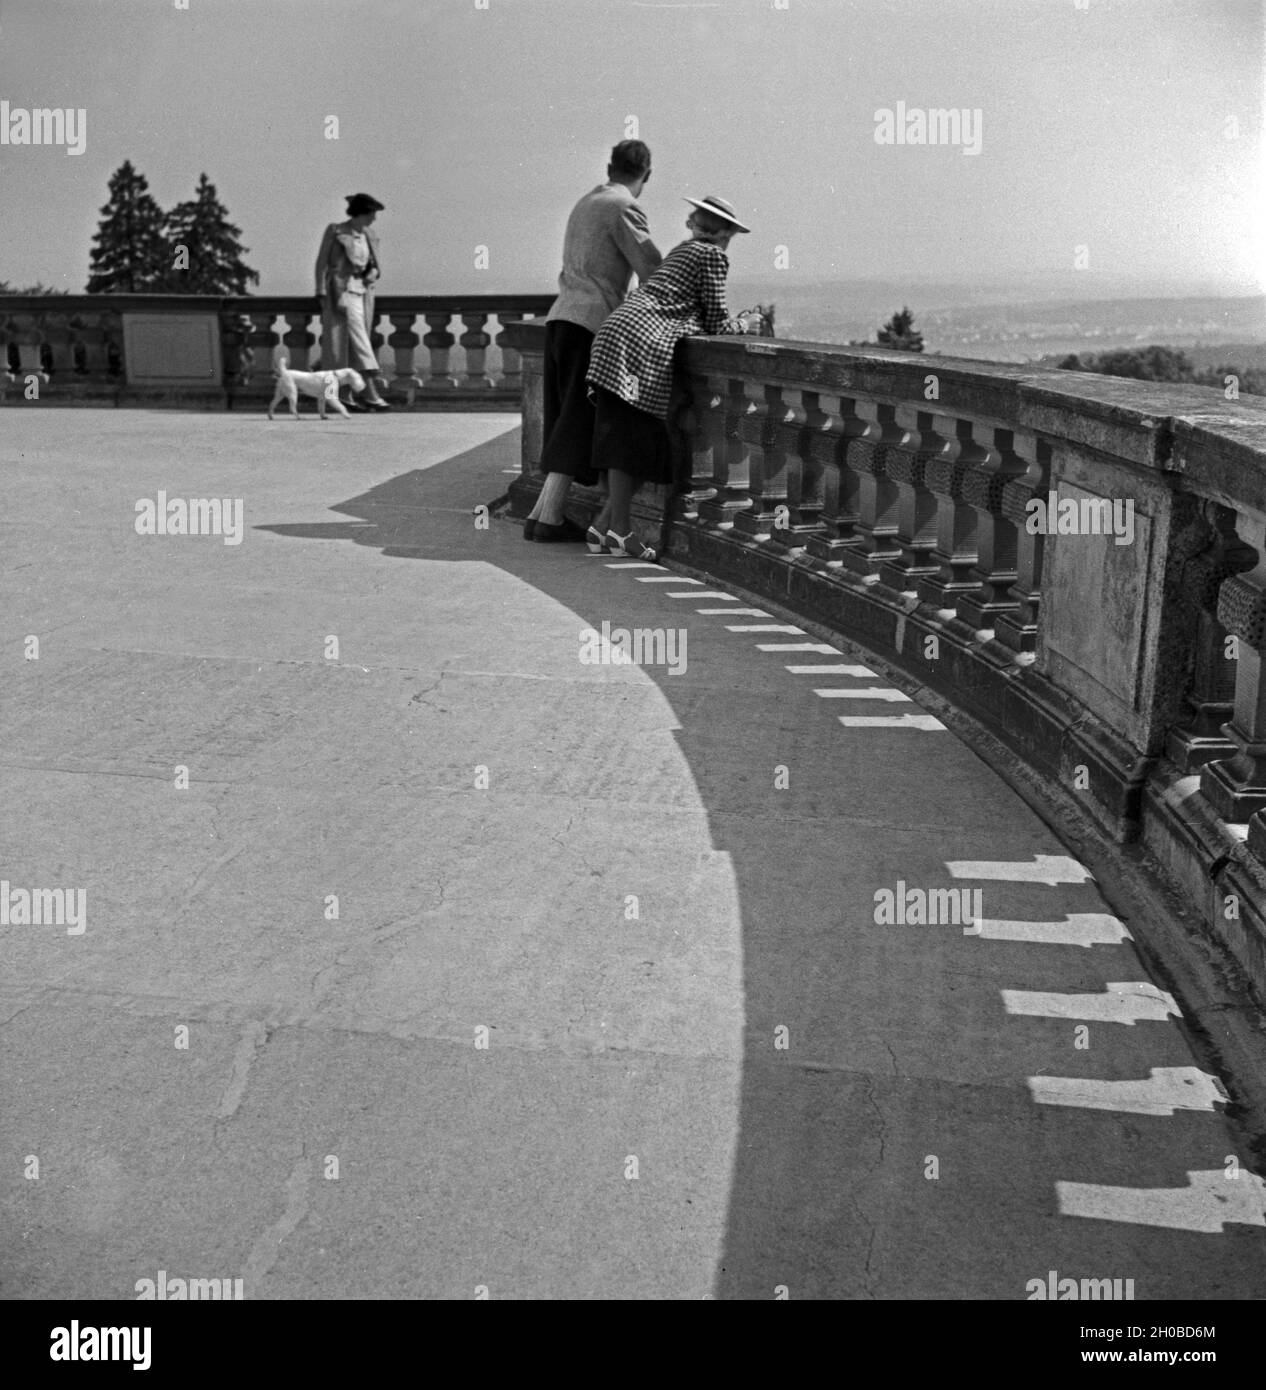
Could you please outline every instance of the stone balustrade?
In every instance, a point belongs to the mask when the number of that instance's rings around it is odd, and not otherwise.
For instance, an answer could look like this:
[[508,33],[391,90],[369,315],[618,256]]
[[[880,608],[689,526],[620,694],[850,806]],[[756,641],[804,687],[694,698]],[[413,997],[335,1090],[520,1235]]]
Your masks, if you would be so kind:
[[[320,363],[320,311],[315,297],[229,297],[152,295],[81,295],[77,296],[0,296],[0,401],[11,404],[145,401],[257,407],[272,398],[272,361],[283,351],[296,370]],[[383,296],[376,298],[372,338],[393,405],[416,408],[517,410],[521,391],[520,359],[508,336],[515,325],[548,312],[553,295]]]
[[[1053,810],[1078,810],[1119,844],[1140,842],[1212,941],[1232,953],[1266,1003],[1266,626],[1266,401],[1228,401],[1216,390],[895,352],[743,338],[695,338],[684,346],[670,417],[677,458],[678,487],[647,490],[634,505],[641,534],[686,567],[736,585],[857,643],[972,718],[1023,763]],[[540,484],[542,327],[523,323],[511,335],[523,358],[523,473],[510,490],[514,512],[525,514]],[[574,488],[578,520],[596,494]]]

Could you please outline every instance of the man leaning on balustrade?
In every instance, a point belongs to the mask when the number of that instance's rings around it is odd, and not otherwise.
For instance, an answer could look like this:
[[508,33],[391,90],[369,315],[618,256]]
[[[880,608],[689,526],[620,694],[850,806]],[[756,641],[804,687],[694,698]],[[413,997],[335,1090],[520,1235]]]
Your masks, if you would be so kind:
[[539,497],[524,526],[524,539],[541,541],[582,540],[585,533],[565,519],[563,509],[572,478],[584,483],[596,481],[591,466],[595,415],[587,393],[586,377],[593,340],[602,323],[622,303],[634,274],[644,281],[662,262],[663,257],[651,239],[645,216],[637,201],[651,173],[651,151],[641,140],[625,140],[612,147],[606,182],[589,191],[573,208],[566,227],[558,296],[547,317],[543,377],[543,442],[540,469],[547,475]]

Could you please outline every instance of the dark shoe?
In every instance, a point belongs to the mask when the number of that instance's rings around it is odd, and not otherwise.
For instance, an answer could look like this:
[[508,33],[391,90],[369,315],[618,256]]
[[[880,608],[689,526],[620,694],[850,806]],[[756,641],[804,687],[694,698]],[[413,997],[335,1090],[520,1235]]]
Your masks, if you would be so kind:
[[586,531],[565,517],[563,522],[555,525],[537,521],[535,526],[534,539],[538,541],[555,542],[580,542],[586,540]]
[[366,400],[362,402],[362,408],[372,412],[381,413],[390,412],[392,408],[387,402],[380,400]]
[[533,518],[529,518],[524,521],[523,534],[524,539],[530,541],[535,538],[535,532],[538,524]]
[[354,399],[349,399],[343,402],[348,411],[352,413],[368,413],[367,407]]
[[588,532],[564,515],[561,523],[553,524],[538,521],[536,525],[536,539],[567,542],[584,542]]

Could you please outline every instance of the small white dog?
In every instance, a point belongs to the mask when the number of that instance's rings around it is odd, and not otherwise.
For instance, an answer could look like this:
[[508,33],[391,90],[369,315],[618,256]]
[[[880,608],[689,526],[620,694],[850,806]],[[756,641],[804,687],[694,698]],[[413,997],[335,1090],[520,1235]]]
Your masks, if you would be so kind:
[[299,419],[297,405],[299,392],[317,399],[319,418],[325,420],[327,403],[344,416],[350,418],[350,414],[339,398],[338,393],[341,387],[347,385],[358,395],[366,389],[365,379],[351,367],[317,372],[290,371],[287,358],[283,357],[278,360],[274,373],[277,379],[275,394],[268,408],[268,419],[273,420],[275,408],[284,400],[289,402],[295,421]]

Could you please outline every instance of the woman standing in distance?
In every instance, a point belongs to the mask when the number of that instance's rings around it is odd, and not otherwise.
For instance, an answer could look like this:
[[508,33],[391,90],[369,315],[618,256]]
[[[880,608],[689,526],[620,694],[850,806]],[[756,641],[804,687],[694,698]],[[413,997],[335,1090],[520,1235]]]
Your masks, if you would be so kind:
[[729,242],[736,233],[749,231],[726,200],[710,195],[701,200],[685,198],[694,207],[685,224],[692,236],[666,256],[660,267],[605,320],[594,339],[587,378],[595,404],[593,470],[608,471],[609,499],[587,534],[589,549],[654,560],[657,554],[633,534],[630,513],[632,495],[643,483],[672,483],[672,463],[666,422],[675,346],[686,335],[746,333],[746,322],[728,317],[725,295]]
[[329,370],[351,365],[365,378],[367,383],[363,405],[351,399],[347,403],[352,410],[390,411],[390,406],[379,396],[374,378],[381,374],[369,337],[375,320],[373,286],[380,277],[377,234],[371,230],[375,217],[385,206],[368,194],[358,193],[347,197],[347,221],[326,226],[315,268],[316,292],[322,311],[322,366]]

